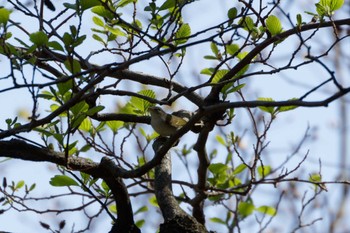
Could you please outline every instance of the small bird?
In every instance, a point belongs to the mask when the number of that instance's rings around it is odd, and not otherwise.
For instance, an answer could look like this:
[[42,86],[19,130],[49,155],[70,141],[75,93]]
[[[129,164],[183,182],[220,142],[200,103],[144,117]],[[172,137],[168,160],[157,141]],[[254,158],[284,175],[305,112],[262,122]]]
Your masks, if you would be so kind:
[[[185,125],[190,119],[193,115],[193,113],[183,110],[178,111],[171,114],[169,114],[165,112],[159,107],[151,107],[150,106],[149,111],[151,115],[151,125],[152,127],[159,135],[164,137],[173,135],[176,131]],[[192,129],[195,132],[199,132],[198,127],[202,127],[203,124],[204,123],[200,122],[195,124],[196,131]]]

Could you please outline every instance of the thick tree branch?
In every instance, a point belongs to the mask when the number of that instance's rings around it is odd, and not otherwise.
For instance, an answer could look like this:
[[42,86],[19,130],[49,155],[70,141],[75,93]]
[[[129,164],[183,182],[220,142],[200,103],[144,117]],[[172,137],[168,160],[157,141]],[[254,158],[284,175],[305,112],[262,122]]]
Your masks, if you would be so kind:
[[[164,223],[160,225],[160,233],[194,232],[203,233],[208,232],[202,224],[201,224],[194,218],[181,209],[177,201],[173,195],[172,191],[171,182],[171,156],[169,150],[161,160],[160,164],[155,167],[155,179],[154,183],[155,187],[155,193],[158,203],[163,215],[164,219]],[[153,147],[155,153],[162,148],[164,142],[165,144],[167,140],[166,138],[159,138],[154,142]]]

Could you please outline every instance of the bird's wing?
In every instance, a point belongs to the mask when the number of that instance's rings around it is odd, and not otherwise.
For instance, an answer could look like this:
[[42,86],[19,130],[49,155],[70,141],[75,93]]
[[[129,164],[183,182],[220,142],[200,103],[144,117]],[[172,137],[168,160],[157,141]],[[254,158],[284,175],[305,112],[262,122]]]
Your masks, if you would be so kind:
[[167,114],[167,119],[165,120],[173,126],[177,128],[179,128],[185,125],[187,122],[186,120],[182,118],[175,115],[173,115]]

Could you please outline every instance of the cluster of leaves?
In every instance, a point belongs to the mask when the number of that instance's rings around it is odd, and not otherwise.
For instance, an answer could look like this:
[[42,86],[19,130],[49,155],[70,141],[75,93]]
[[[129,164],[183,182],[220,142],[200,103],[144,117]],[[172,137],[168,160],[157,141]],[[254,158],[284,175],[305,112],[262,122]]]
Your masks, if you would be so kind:
[[[140,135],[134,132],[136,120],[130,123],[126,120],[104,120],[101,113],[107,110],[104,105],[95,103],[97,98],[105,94],[114,94],[118,100],[117,116],[148,117],[148,108],[167,101],[158,99],[155,91],[141,87],[139,91],[114,91],[124,79],[115,74],[138,62],[159,56],[167,67],[173,57],[185,58],[187,46],[202,32],[194,34],[189,23],[185,22],[182,16],[182,9],[194,1],[179,0],[150,1],[143,11],[147,16],[146,24],[138,14],[137,0],[104,1],[94,0],[72,3],[64,3],[65,11],[69,11],[80,20],[78,25],[69,25],[69,31],[59,34],[58,30],[61,25],[50,32],[43,28],[35,32],[27,32],[28,40],[17,38],[13,39],[23,47],[14,46],[9,26],[11,11],[0,7],[0,27],[2,28],[0,53],[12,59],[11,68],[20,72],[26,66],[43,69],[42,76],[51,81],[37,86],[41,94],[33,94],[33,103],[40,99],[50,102],[49,121],[36,125],[39,115],[32,115],[27,131],[33,130],[39,133],[43,142],[49,149],[64,152],[67,157],[85,155],[92,149],[104,155],[111,156],[120,164],[132,169],[141,167],[147,163],[146,149],[148,145],[157,135],[147,134],[147,130],[140,128]],[[296,105],[277,107],[273,105],[275,101],[269,97],[261,97],[257,99],[259,110],[270,115],[270,121],[261,120],[265,127],[262,134],[256,133],[257,143],[253,162],[240,158],[239,163],[235,157],[239,153],[240,139],[231,129],[228,135],[216,137],[216,141],[226,149],[227,155],[219,162],[214,162],[215,152],[210,155],[211,163],[205,172],[210,175],[207,179],[208,185],[204,191],[212,203],[221,203],[238,196],[234,210],[227,210],[226,218],[214,217],[211,221],[228,226],[238,224],[236,220],[242,220],[257,213],[273,217],[278,213],[275,205],[255,205],[253,197],[249,193],[253,185],[263,184],[266,178],[278,174],[270,165],[264,165],[261,158],[267,131],[277,114],[295,109]],[[277,38],[272,45],[272,53],[274,48],[283,42],[283,38],[278,37],[285,32],[280,18],[270,12],[265,17],[239,12],[235,6],[227,10],[227,21],[216,28],[220,32],[203,41],[208,42],[211,53],[203,58],[215,63],[211,66],[202,69],[200,73],[209,77],[204,86],[220,87],[221,101],[229,101],[233,94],[237,94],[243,98],[243,92],[247,84],[243,82],[257,56],[249,58],[253,49],[262,41],[272,38]],[[95,198],[108,200],[112,198],[112,191],[105,181],[100,181],[89,174],[82,172],[73,178],[64,173],[64,168],[59,167],[60,174],[51,178],[50,184],[55,187],[79,188],[87,192]],[[316,5],[316,13],[311,13],[322,19],[330,16],[343,5],[344,0],[321,0]],[[139,150],[142,154],[132,163],[123,157],[124,145],[133,134]],[[152,79],[145,81],[135,79],[137,84],[150,84],[162,82],[159,86],[171,92],[173,78],[181,66],[181,61],[175,72],[169,72],[170,80]],[[90,58],[105,52],[116,55],[119,60],[102,66],[90,63]],[[90,38],[102,47],[90,52],[88,58],[83,58],[77,53]],[[91,36],[82,32],[81,26],[83,16],[88,12],[92,14]],[[24,187],[27,194],[35,188],[35,184],[28,187],[23,180],[8,186],[14,192]],[[26,126],[18,122],[18,118],[6,120],[7,130],[16,130]],[[120,156],[115,153],[115,137],[122,131],[128,135],[120,139]],[[111,150],[101,135],[107,128],[113,135]],[[192,152],[193,145],[185,144],[181,154],[184,158]],[[141,183],[154,179],[154,170],[149,170],[146,174],[147,178],[139,177]],[[227,108],[228,125],[235,116],[234,108]],[[127,22],[123,14],[129,6],[134,13]],[[142,205],[138,210],[134,211],[134,215],[148,211],[147,205]],[[315,174],[310,177],[311,182],[321,182],[321,175]],[[297,17],[297,26],[299,30],[304,23],[300,13]],[[118,79],[111,84],[102,80],[108,76]],[[117,214],[117,205],[109,205],[108,210]],[[231,72],[238,64],[244,64],[232,76]],[[143,218],[135,223],[139,228],[146,222]],[[152,193],[153,188],[144,185],[145,193]],[[184,192],[177,196],[180,200],[191,202],[182,198],[188,194]],[[151,203],[157,207],[155,198],[152,194]],[[224,35],[233,34],[230,40],[225,40]],[[82,138],[72,137],[77,130]],[[45,229],[51,229],[47,223],[41,223]],[[169,62],[165,61],[163,54],[169,55]],[[184,93],[192,93],[183,85]],[[254,114],[249,112],[255,125]],[[130,96],[122,100],[121,95]],[[48,62],[42,60],[48,56]],[[139,138],[145,139],[145,145]],[[41,53],[47,54],[40,58]],[[241,44],[240,38],[245,38]],[[288,101],[299,100],[295,98]]]

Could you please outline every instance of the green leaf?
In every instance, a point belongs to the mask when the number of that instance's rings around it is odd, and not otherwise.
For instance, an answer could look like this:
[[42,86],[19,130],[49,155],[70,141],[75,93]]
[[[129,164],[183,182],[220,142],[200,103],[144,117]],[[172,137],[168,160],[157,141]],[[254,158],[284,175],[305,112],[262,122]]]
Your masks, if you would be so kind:
[[228,146],[227,145],[224,139],[221,135],[216,135],[216,137],[215,137],[218,142],[224,146]]
[[271,34],[273,36],[278,34],[282,32],[282,26],[280,21],[279,18],[273,15],[270,15],[266,20],[266,26],[268,30]]
[[319,15],[319,16],[323,17],[324,16],[332,16],[336,10],[340,9],[344,3],[344,0],[320,0],[319,3],[316,3],[316,10]]
[[159,206],[156,198],[154,194],[152,197],[151,195],[151,199],[150,197],[149,202],[150,202],[152,206],[160,208],[159,207]]
[[237,52],[240,48],[238,44],[229,44],[231,45],[226,45],[226,47],[227,53],[231,55],[231,56],[236,55]]
[[135,215],[139,213],[146,212],[148,211],[148,207],[147,206],[143,206],[139,208],[134,214]]
[[6,25],[10,17],[9,17],[11,12],[8,10],[4,8],[0,8],[0,25],[2,24]]
[[87,111],[89,107],[89,105],[84,101],[80,101],[82,102],[79,102],[72,107],[70,109],[71,113],[72,111],[73,116],[77,116],[82,113]]
[[320,174],[318,173],[313,173],[315,174],[311,174],[309,178],[310,181],[315,182],[321,182],[322,180],[322,178]]
[[188,38],[191,34],[191,29],[189,25],[190,24],[182,24],[180,28],[178,30],[175,35],[175,44],[177,45],[186,43],[188,39],[187,36]]
[[243,88],[246,84],[239,84],[241,85],[234,86],[230,89],[227,89],[229,90],[225,93],[227,94],[236,92]]
[[109,128],[111,129],[114,134],[117,133],[118,129],[120,129],[124,124],[124,122],[122,121],[107,121],[106,123]]
[[218,70],[214,76],[211,82],[212,83],[218,83],[224,76],[225,75],[230,71],[226,69],[221,69],[223,70]]
[[84,132],[89,132],[92,126],[91,120],[90,119],[86,117],[81,123],[79,126],[79,130],[86,131]]
[[226,222],[223,220],[217,217],[212,217],[214,218],[210,218],[210,222],[211,220],[212,222],[221,224],[226,225]]
[[101,111],[106,107],[100,105],[98,106],[94,106],[96,107],[90,108],[87,112],[86,110],[86,115],[91,116],[92,116]]
[[247,16],[248,17],[244,17],[240,19],[239,24],[241,24],[245,30],[250,31],[252,31],[255,27],[253,19],[251,17]]
[[161,6],[159,9],[159,11],[165,10],[171,8],[172,8],[176,6],[176,0],[166,0]]
[[101,42],[104,46],[106,44],[104,40],[99,36],[97,34],[93,34],[92,37],[94,39],[99,42]]
[[201,74],[210,75],[210,77],[213,73],[214,69],[212,68],[205,68],[201,70],[200,73]]
[[15,190],[17,190],[23,187],[25,183],[24,180],[19,180],[21,181],[18,181],[15,187]]
[[103,189],[106,197],[107,195],[108,197],[108,194],[110,190],[110,189],[106,182],[104,181],[101,182],[101,186]]
[[[277,109],[278,112],[283,112],[292,110],[297,108],[300,107],[295,105],[291,105],[289,106],[282,106]],[[298,100],[298,98],[294,98],[292,99],[287,100],[289,101],[294,100]]]
[[219,174],[225,172],[225,174],[228,169],[228,166],[222,163],[213,163],[211,164],[210,164],[208,169],[214,174]]
[[75,10],[76,12],[77,8],[76,4],[64,3],[63,2],[63,6],[69,9]]
[[210,46],[212,51],[216,57],[217,55],[218,57],[219,51],[219,50],[216,44],[212,42]]
[[126,35],[122,30],[117,27],[114,28],[110,26],[106,25],[105,28],[111,33],[116,36],[126,36]]
[[90,10],[94,13],[100,16],[111,20],[112,18],[113,20],[114,16],[112,12],[108,9],[107,9],[103,6],[101,5],[99,5],[94,7]]
[[36,185],[34,182],[30,187],[28,191],[30,192],[31,191],[35,189]]
[[110,205],[108,209],[110,210],[108,211],[112,211],[110,212],[117,214],[117,207],[114,203],[113,205]]
[[338,10],[339,9],[343,6],[344,2],[344,0],[330,0],[330,6],[332,11]]
[[[153,106],[153,104],[146,100],[133,96],[130,100],[131,105],[135,108],[137,113],[145,114],[150,106]],[[138,92],[138,94],[151,98],[156,98],[155,92],[152,90],[142,90]]]
[[140,219],[142,220],[138,220],[135,224],[138,228],[140,228],[144,225],[145,221],[144,219]]
[[244,171],[247,167],[245,164],[241,164],[239,165],[234,169],[233,174],[234,175],[236,175]]
[[93,21],[97,26],[104,27],[104,23],[99,17],[95,16],[94,15],[92,19]]
[[255,206],[250,202],[240,202],[238,205],[238,212],[241,216],[246,217],[252,214],[255,208]]
[[57,83],[57,85],[58,91],[61,96],[64,96],[67,92],[73,88],[73,81],[71,80],[67,80],[69,81]]
[[233,19],[237,16],[237,9],[234,7],[229,9],[227,14],[228,18],[232,20]]
[[122,0],[118,2],[117,7],[124,7],[129,4],[131,3],[135,3],[138,1],[136,0]]
[[297,20],[297,25],[299,28],[302,24],[302,15],[301,14],[297,14],[296,18]]
[[257,168],[259,176],[262,178],[265,177],[271,173],[271,166],[266,165],[264,166],[260,166]]
[[54,50],[62,51],[63,53],[64,49],[60,43],[56,41],[52,41],[47,43],[48,47],[52,48]]
[[[274,113],[275,109],[274,111],[275,107],[271,106],[272,107],[263,106],[259,106],[260,109],[265,112],[272,113],[270,114]],[[275,101],[271,98],[263,97],[259,97],[258,100],[260,101],[269,102],[273,102]]]
[[53,186],[59,187],[64,186],[79,186],[77,182],[73,179],[65,175],[57,175],[53,177],[52,177],[50,181],[50,184]]
[[96,6],[101,5],[101,1],[99,0],[82,0],[84,1],[79,1],[82,9],[83,11],[93,7]]
[[81,72],[81,66],[79,61],[75,59],[71,60],[72,59],[67,59],[64,63],[65,67],[73,74],[75,74]]
[[43,31],[40,31],[30,34],[29,39],[30,37],[30,41],[32,41],[35,45],[39,46],[43,46],[48,44],[48,37]]
[[209,55],[204,56],[205,59],[210,60],[217,60],[219,59],[215,56]]
[[73,118],[71,126],[72,128],[76,128],[80,126],[80,125],[84,120],[87,117],[86,114],[83,114],[81,113],[77,115],[77,116]]
[[256,209],[257,211],[262,213],[265,214],[272,216],[275,216],[277,212],[276,208],[269,206],[261,206]]

